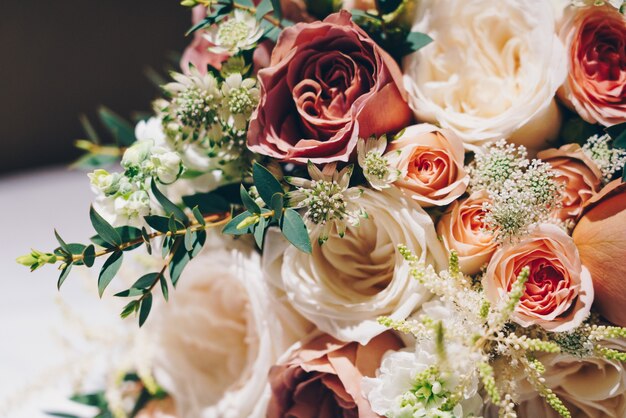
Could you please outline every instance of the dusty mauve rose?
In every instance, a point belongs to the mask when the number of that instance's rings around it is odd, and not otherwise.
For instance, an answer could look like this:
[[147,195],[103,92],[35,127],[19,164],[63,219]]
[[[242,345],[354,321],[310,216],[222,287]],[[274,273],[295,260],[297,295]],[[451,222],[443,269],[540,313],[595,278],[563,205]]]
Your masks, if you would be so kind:
[[440,129],[433,125],[427,124],[412,125],[405,129],[401,136],[393,141],[389,149],[401,152],[393,163],[402,173],[395,185],[407,191],[422,207],[437,206],[446,206],[464,193],[469,182],[469,177],[464,168],[464,152],[463,141],[451,131]]
[[281,11],[284,18],[290,21],[295,23],[302,22],[310,22],[316,19],[310,15],[307,10],[307,4],[305,0],[280,0]]
[[[222,64],[229,56],[228,54],[220,54],[208,51],[208,48],[213,45],[203,37],[202,30],[199,30],[194,33],[192,42],[185,50],[181,58],[180,66],[184,74],[189,74],[189,66],[192,65],[197,68],[201,74],[206,74],[208,65],[219,70]],[[196,24],[206,17],[206,9],[202,6],[195,6],[192,11],[192,25]]]
[[621,326],[626,326],[626,269],[626,263],[622,260],[626,254],[626,184],[619,179],[610,183],[602,189],[600,193],[588,201],[583,214],[576,226],[572,235],[575,242],[578,247],[582,261],[589,270],[592,278],[596,295],[595,307],[605,317],[612,322]]
[[582,118],[591,123],[599,123],[608,126],[626,121],[626,19],[619,11],[610,5],[601,6],[569,7],[565,12],[559,33],[569,52],[569,74],[565,83],[559,91],[559,96],[568,104],[575,109]]
[[437,233],[441,238],[447,250],[455,250],[459,257],[459,265],[462,272],[470,275],[478,273],[483,265],[489,262],[497,247],[494,235],[485,229],[483,204],[490,201],[487,191],[479,191],[474,193],[464,200],[453,202],[437,224]]
[[555,209],[554,216],[563,221],[573,221],[580,215],[583,205],[601,188],[602,172],[597,166],[582,150],[577,144],[568,144],[556,149],[550,149],[539,152],[537,157],[551,165],[556,174],[556,180],[563,185],[560,202],[562,207]]
[[261,89],[260,103],[251,118],[247,145],[252,151],[278,159],[299,162],[325,163],[335,161],[347,161],[356,146],[358,138],[399,130],[410,122],[411,114],[402,91],[400,69],[390,56],[376,45],[371,38],[351,21],[351,15],[345,10],[327,17],[323,22],[300,23],[286,29],[281,34],[271,56],[271,65],[257,73]]
[[505,298],[523,268],[527,266],[531,269],[524,293],[518,306],[512,316],[513,320],[523,326],[538,325],[547,330],[556,332],[569,331],[580,325],[589,313],[594,296],[592,280],[588,270],[582,265],[574,241],[558,226],[551,224],[541,224],[534,228],[526,238],[518,243],[509,243],[502,246],[493,256],[488,266],[483,283],[487,299],[494,305]]
[[371,410],[369,403],[362,394],[361,381],[364,376],[373,377],[383,355],[390,350],[398,350],[404,347],[400,339],[391,332],[386,332],[376,337],[364,346],[354,342],[344,343],[324,334],[301,346],[297,344],[287,363],[272,367],[269,377],[272,393],[266,418],[375,418],[379,416]]

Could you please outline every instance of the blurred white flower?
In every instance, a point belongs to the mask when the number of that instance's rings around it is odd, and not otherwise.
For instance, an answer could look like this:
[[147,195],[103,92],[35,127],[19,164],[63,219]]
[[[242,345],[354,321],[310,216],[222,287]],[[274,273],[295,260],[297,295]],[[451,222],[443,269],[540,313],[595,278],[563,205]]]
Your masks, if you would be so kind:
[[223,53],[236,54],[242,51],[248,50],[253,48],[263,35],[263,30],[260,26],[255,16],[243,10],[235,10],[233,14],[229,15],[227,18],[212,26],[206,30],[204,36],[213,46],[208,49],[215,53]]

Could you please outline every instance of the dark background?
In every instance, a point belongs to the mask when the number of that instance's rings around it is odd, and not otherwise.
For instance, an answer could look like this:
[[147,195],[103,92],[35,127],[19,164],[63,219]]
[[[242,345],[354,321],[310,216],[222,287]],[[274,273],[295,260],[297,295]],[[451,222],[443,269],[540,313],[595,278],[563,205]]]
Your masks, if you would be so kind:
[[78,117],[83,112],[94,122],[98,105],[105,105],[128,119],[134,111],[146,111],[150,109],[150,103],[158,94],[158,90],[145,74],[148,67],[164,72],[165,67],[175,67],[171,54],[180,54],[190,40],[183,35],[190,25],[190,12],[175,0],[65,0],[48,1],[25,0],[20,1],[0,0],[0,174],[41,166],[70,162],[81,153],[73,147],[73,141],[84,136]]

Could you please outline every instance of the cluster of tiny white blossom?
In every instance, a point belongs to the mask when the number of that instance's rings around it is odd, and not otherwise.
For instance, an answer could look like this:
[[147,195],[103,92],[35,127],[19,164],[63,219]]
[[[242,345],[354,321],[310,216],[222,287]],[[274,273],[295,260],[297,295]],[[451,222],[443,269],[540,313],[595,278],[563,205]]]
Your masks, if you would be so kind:
[[607,184],[618,171],[622,170],[626,162],[626,150],[617,148],[613,148],[608,144],[611,140],[610,135],[606,134],[601,136],[595,135],[589,138],[582,148],[584,153],[595,162],[602,172],[603,180]]
[[[528,267],[523,269],[506,297],[495,306],[489,305],[480,286],[460,272],[456,253],[451,253],[449,270],[438,273],[430,266],[425,266],[403,245],[398,250],[410,264],[412,276],[438,297],[433,301],[426,303],[418,316],[407,320],[395,320],[388,317],[378,318],[382,325],[416,337],[415,351],[404,350],[387,354],[376,377],[364,381],[365,392],[375,412],[390,418],[413,417],[465,417],[478,416],[483,408],[483,395],[500,409],[500,417],[516,418],[515,405],[518,401],[513,377],[522,370],[528,381],[554,410],[566,418],[572,416],[560,399],[546,385],[542,375],[546,368],[535,356],[541,353],[566,353],[581,357],[600,357],[622,361],[626,359],[626,353],[604,347],[601,342],[626,336],[626,328],[595,325],[588,322],[568,333],[549,332],[537,327],[522,328],[509,320],[524,292],[529,273]],[[482,390],[477,382],[482,380]]]
[[550,215],[558,207],[561,186],[555,179],[555,174],[550,165],[539,160],[528,160],[526,149],[522,146],[515,146],[502,140],[486,147],[483,151],[476,154],[475,159],[468,168],[471,177],[470,186],[473,191],[486,190],[489,195],[490,201],[484,203],[485,216],[484,221],[487,229],[494,233],[499,240],[511,239],[526,234],[531,225],[550,220]]
[[309,162],[307,166],[311,179],[291,177],[285,177],[286,181],[297,188],[288,194],[289,206],[296,208],[306,208],[305,218],[309,221],[312,230],[311,234],[317,237],[320,245],[326,241],[334,227],[339,235],[343,238],[347,225],[358,226],[361,218],[368,216],[355,202],[364,191],[356,187],[350,188],[349,184],[353,169],[352,165],[347,166],[338,172],[335,163],[328,164],[320,171],[313,163]]
[[255,79],[243,77],[238,61],[234,59],[232,65],[226,66],[226,71],[235,71],[224,74],[224,81],[220,82],[211,72],[202,75],[192,66],[189,76],[177,73],[171,74],[175,81],[164,86],[164,90],[169,94],[170,100],[163,99],[155,101],[155,109],[161,118],[166,136],[174,148],[182,152],[190,145],[199,149],[208,157],[216,159],[222,165],[238,160],[247,151],[245,146],[247,123],[259,100],[259,90]]
[[[379,190],[390,187],[391,183],[397,180],[401,172],[390,164],[389,154],[384,154],[387,147],[387,139],[384,135],[378,138],[359,139],[357,146],[358,165],[362,168],[364,176],[374,189]],[[391,155],[398,155],[400,151],[391,151]]]
[[233,55],[243,51],[253,49],[264,33],[255,16],[243,10],[236,10],[226,18],[221,20],[218,24],[210,26],[205,32],[204,36],[213,46],[208,49],[216,53],[227,53]]
[[153,140],[145,139],[136,142],[124,152],[121,164],[125,171],[121,173],[110,173],[102,168],[88,174],[93,189],[97,196],[96,203],[102,208],[106,209],[105,213],[115,217],[111,222],[118,224],[140,225],[143,217],[151,214],[151,200],[148,191],[153,177],[166,185],[177,180],[183,170],[181,159],[178,153],[156,144]]

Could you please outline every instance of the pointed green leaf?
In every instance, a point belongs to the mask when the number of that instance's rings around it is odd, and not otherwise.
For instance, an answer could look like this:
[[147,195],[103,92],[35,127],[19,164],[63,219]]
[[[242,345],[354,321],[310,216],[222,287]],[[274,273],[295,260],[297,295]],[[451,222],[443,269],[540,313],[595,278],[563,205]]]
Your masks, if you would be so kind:
[[193,33],[203,28],[212,24],[214,20],[214,19],[207,17],[205,18],[194,25],[189,29],[187,31],[184,36],[188,36]]
[[106,107],[101,107],[98,111],[99,117],[103,124],[111,134],[118,144],[125,146],[131,146],[136,140],[133,126],[121,117]]
[[187,216],[182,209],[168,199],[158,188],[154,179],[152,179],[151,184],[151,190],[154,196],[159,203],[163,208],[168,216],[174,215],[176,219],[186,225],[188,222]]
[[406,39],[406,53],[408,54],[416,51],[424,47],[434,41],[431,37],[426,34],[418,32],[410,32]]
[[176,220],[175,220],[173,215],[172,214],[169,218],[168,223],[168,230],[173,234],[175,234],[176,233],[178,229]]
[[223,229],[221,233],[232,235],[243,235],[248,234],[252,232],[252,226],[244,228],[238,229],[237,226],[244,220],[252,215],[250,212],[246,211],[234,217]]
[[271,13],[274,9],[273,5],[271,0],[263,0],[257,5],[256,10],[256,19],[259,20],[263,19],[263,18],[266,14]]
[[144,219],[149,226],[153,229],[157,231],[165,233],[169,231],[169,219],[166,217],[155,215],[144,216]]
[[59,291],[61,287],[65,280],[68,276],[72,266],[72,264],[68,264],[61,272],[60,276],[57,282],[57,288]]
[[262,217],[261,217],[258,224],[255,227],[254,231],[254,235],[255,241],[258,247],[261,249],[263,248],[263,240],[267,223],[266,218]]
[[280,222],[283,214],[284,201],[284,197],[283,193],[275,193],[272,197],[271,202],[270,209],[274,211],[272,218],[273,221]]
[[123,252],[119,251],[116,251],[106,260],[100,272],[98,280],[98,291],[101,298],[104,292],[104,291],[109,284],[112,280],[119,270],[122,264],[123,258]]
[[206,224],[206,222],[203,216],[198,208],[198,206],[194,206],[192,210],[192,212],[197,221],[200,225],[205,226]]
[[290,242],[297,248],[302,251],[307,253],[311,253],[312,249],[309,234],[301,216],[294,209],[286,209],[283,215],[281,226],[281,230],[286,239]]
[[92,205],[90,208],[90,219],[93,226],[95,230],[103,240],[111,245],[116,247],[120,245],[122,241],[120,234],[102,217],[95,210]]
[[197,205],[200,213],[207,214],[228,212],[230,209],[230,202],[215,192],[210,192],[208,193],[200,193],[193,195],[183,197],[182,199],[185,205],[191,208]]
[[71,253],[65,241],[61,238],[56,229],[54,229],[54,233],[57,240],[59,244],[62,249],[69,253]]
[[135,288],[131,288],[117,293],[113,296],[118,297],[129,297],[140,296],[144,294],[145,290],[143,289]]
[[100,143],[100,139],[95,129],[88,118],[85,114],[80,114],[79,119],[81,125],[87,136],[87,138],[96,144]]
[[184,240],[184,244],[186,251],[192,251],[195,238],[195,233],[188,229],[185,231]]
[[142,300],[139,315],[139,325],[141,328],[147,319],[151,309],[152,305],[152,294],[150,293]]
[[242,202],[245,208],[250,212],[255,214],[259,214],[261,212],[260,208],[256,202],[254,201],[245,188],[243,184],[240,187],[240,194]]
[[256,162],[253,167],[253,177],[254,183],[260,196],[267,206],[270,206],[272,197],[276,193],[284,193],[280,183],[271,173],[271,172],[261,165]]
[[136,300],[132,300],[134,301],[129,302],[123,309],[120,315],[122,317],[120,318],[125,318],[129,316],[133,313],[137,311],[139,307],[139,302]]
[[271,2],[273,10],[273,14],[277,19],[281,19],[282,18],[282,14],[280,0],[271,0]]
[[160,275],[159,279],[160,283],[161,290],[165,301],[168,301],[169,299],[169,291],[167,282],[164,275]]
[[183,270],[191,259],[191,255],[188,252],[183,245],[178,244],[169,266],[170,278],[173,286],[175,287],[181,275]]
[[615,139],[622,135],[622,134],[626,133],[626,122],[621,123],[617,124],[604,128],[605,132],[613,139]]
[[144,275],[135,282],[131,287],[137,289],[144,289],[148,288],[154,284],[154,283],[157,279],[160,273],[153,272],[155,273],[149,273]]

